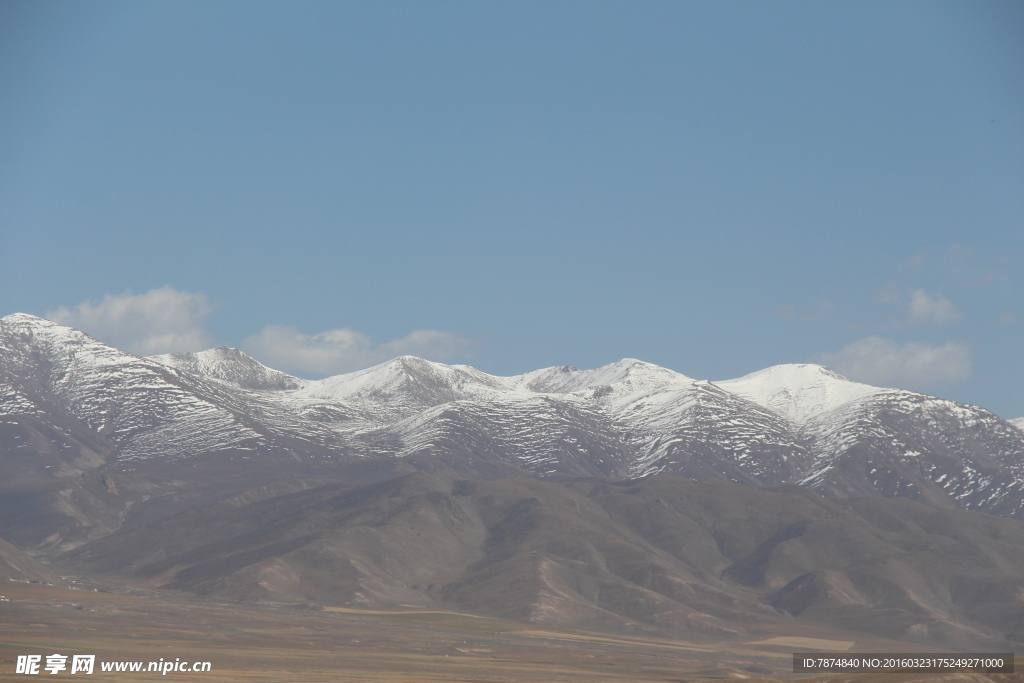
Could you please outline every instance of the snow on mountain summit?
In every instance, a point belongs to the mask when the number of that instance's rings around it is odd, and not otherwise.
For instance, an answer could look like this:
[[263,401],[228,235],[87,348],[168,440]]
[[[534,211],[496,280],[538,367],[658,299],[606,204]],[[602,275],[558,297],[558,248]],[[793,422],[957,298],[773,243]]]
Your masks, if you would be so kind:
[[797,424],[803,424],[824,413],[832,411],[849,402],[886,391],[882,389],[852,381],[822,366],[813,364],[784,364],[770,367],[736,379],[717,382],[715,384],[725,390],[754,402]]
[[403,356],[367,369],[310,382],[293,394],[298,397],[344,402],[370,408],[378,418],[387,420],[400,419],[426,408],[457,400],[495,398],[508,390],[507,383],[502,379],[467,366],[455,366],[434,362],[411,356]]
[[81,346],[87,344],[100,344],[86,334],[76,329],[53,322],[49,320],[25,313],[15,313],[0,318],[0,336],[9,337],[16,335],[27,343],[42,343],[52,348],[61,345]]
[[248,389],[259,390],[285,390],[298,389],[308,382],[268,367],[238,349],[224,346],[219,347],[196,353],[173,353],[147,357],[149,359],[200,377],[219,379]]
[[546,393],[570,393],[603,386],[616,386],[623,393],[635,393],[677,384],[689,384],[693,382],[691,378],[669,369],[635,359],[626,359],[591,370],[581,370],[572,366],[566,366],[547,368],[508,378],[515,386],[535,392]]
[[119,457],[126,460],[160,455],[171,456],[196,450],[197,438],[205,448],[224,446],[260,436],[248,425],[242,424],[234,413],[203,393],[186,376],[163,364],[122,351],[96,340],[79,330],[26,314],[16,314],[0,318],[0,398],[11,396],[10,403],[21,406],[17,412],[57,415],[79,421],[90,429],[110,437],[118,444]]
[[636,393],[678,384],[690,384],[693,380],[681,374],[665,368],[633,359],[627,359],[592,370],[581,370],[572,366],[546,368],[510,377],[494,376],[466,365],[447,365],[410,356],[404,356],[370,368],[309,383],[299,391],[297,395],[336,400],[359,401],[382,401],[392,397],[408,399],[413,394],[421,407],[457,400],[478,399],[494,399],[519,395],[524,397],[539,394],[568,394],[602,386],[614,386],[622,393]]
[[[606,476],[636,478],[664,472],[699,479],[719,479],[756,485],[803,484],[827,493],[922,496],[1004,516],[1024,517],[1024,418],[1007,422],[983,409],[908,391],[878,388],[854,382],[818,365],[779,365],[723,382],[695,380],[666,368],[629,358],[587,371],[566,364],[502,378],[465,365],[448,365],[406,355],[364,370],[315,381],[303,380],[265,366],[239,350],[226,347],[145,358],[122,352],[77,330],[22,313],[0,318],[0,422],[11,432],[25,419],[60,434],[51,450],[59,457],[71,432],[96,445],[90,464],[129,469],[188,457],[194,467],[208,457],[258,461],[286,457],[288,462],[408,458],[411,466],[428,462],[474,476],[517,471],[534,476]],[[75,454],[67,471],[82,471]]]

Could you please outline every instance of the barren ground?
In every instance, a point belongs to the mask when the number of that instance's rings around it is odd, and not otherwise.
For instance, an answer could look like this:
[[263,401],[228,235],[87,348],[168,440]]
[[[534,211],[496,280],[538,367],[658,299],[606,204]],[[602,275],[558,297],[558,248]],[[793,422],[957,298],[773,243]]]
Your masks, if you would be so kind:
[[[99,661],[211,661],[211,673],[167,673],[167,680],[191,681],[344,682],[538,682],[687,681],[729,678],[766,679],[791,678],[791,654],[796,643],[803,649],[835,647],[836,641],[850,641],[839,632],[763,633],[749,642],[707,642],[636,638],[502,621],[449,612],[334,609],[320,611],[296,606],[227,603],[158,594],[119,594],[57,586],[4,582],[0,593],[11,600],[0,603],[0,680],[30,680],[14,673],[18,654],[96,654],[96,671],[86,681],[152,681],[156,673],[101,673]],[[1020,682],[1024,676],[1009,676],[863,675],[834,677],[838,680],[885,682],[924,680]],[[851,651],[907,651],[910,646],[890,641],[859,641]]]

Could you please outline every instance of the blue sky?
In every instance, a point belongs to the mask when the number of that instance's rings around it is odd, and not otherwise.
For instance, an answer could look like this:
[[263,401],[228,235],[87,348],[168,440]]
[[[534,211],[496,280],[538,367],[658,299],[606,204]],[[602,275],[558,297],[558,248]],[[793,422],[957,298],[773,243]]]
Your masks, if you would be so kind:
[[22,311],[61,320],[138,354],[237,345],[272,366],[310,377],[347,371],[405,352],[507,375],[549,365],[593,367],[633,356],[700,378],[727,379],[777,363],[817,361],[872,384],[907,387],[987,407],[1008,418],[1024,414],[1024,6],[1015,2],[436,2],[432,3],[6,2],[0,9],[0,314]]

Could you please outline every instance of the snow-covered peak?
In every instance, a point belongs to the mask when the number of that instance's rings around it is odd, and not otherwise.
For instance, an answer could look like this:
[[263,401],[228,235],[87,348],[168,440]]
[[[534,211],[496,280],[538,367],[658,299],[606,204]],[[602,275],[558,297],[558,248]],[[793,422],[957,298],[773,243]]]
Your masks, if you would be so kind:
[[28,314],[17,313],[0,318],[0,362],[31,366],[49,373],[60,367],[59,372],[69,372],[73,367],[76,372],[99,371],[104,368],[129,365],[141,361],[138,357],[97,340],[79,330]]
[[1024,430],[1024,417],[1009,420],[1009,422],[1019,429]]
[[295,396],[376,405],[374,409],[398,415],[452,401],[478,399],[489,400],[517,396],[524,398],[536,394],[568,394],[611,386],[611,391],[602,392],[602,397],[640,394],[671,385],[691,385],[693,380],[671,370],[633,359],[628,359],[592,370],[583,370],[570,366],[547,368],[511,377],[494,376],[464,365],[447,365],[410,356],[404,356],[371,368],[308,383],[296,392]]
[[16,312],[0,318],[0,323],[5,324],[30,324],[57,325],[57,323],[27,313]]
[[45,324],[56,325],[56,323],[33,315],[19,312],[17,312],[0,318],[0,324],[7,324],[11,325],[22,324]]
[[750,400],[798,424],[802,424],[822,414],[833,410],[851,401],[886,391],[879,388],[854,382],[822,366],[813,364],[784,364],[770,367],[733,380],[714,382],[717,386],[743,398]]
[[685,375],[663,367],[634,359],[628,358],[612,364],[586,372],[587,378],[586,388],[607,385],[627,385],[632,392],[644,391],[675,384],[689,384],[694,381]]
[[297,393],[312,397],[339,400],[370,398],[381,400],[400,395],[415,395],[430,404],[475,397],[489,397],[508,391],[508,382],[468,366],[452,366],[411,356],[403,356],[373,367],[308,383]]
[[255,390],[289,390],[301,388],[307,381],[267,367],[238,349],[224,346],[219,347],[196,353],[173,353],[147,357],[162,364],[202,378],[211,378],[229,382],[238,386]]
[[15,401],[19,412],[50,413],[64,419],[72,419],[118,443],[119,458],[125,460],[190,453],[202,448],[218,448],[260,436],[242,422],[237,413],[217,403],[213,397],[199,393],[183,374],[154,360],[139,357],[98,341],[78,330],[33,316],[18,314],[0,319],[0,397],[13,394],[27,400]]
[[86,334],[76,329],[42,318],[30,314],[20,313],[15,313],[0,318],[0,334],[5,335],[13,334],[39,336],[51,342],[66,341],[76,343],[87,341],[98,343]]
[[572,366],[553,367],[534,371],[510,378],[513,385],[533,392],[552,393],[571,393],[602,386],[615,386],[619,393],[636,393],[676,384],[691,384],[693,379],[669,369],[634,359],[623,360],[592,370],[581,370]]

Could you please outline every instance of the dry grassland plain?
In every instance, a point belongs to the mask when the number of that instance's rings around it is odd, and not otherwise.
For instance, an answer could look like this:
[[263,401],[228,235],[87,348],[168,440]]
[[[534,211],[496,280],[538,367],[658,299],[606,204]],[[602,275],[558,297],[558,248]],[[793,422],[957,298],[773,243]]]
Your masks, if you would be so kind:
[[[852,643],[838,632],[765,634],[749,642],[707,642],[629,637],[502,621],[449,612],[406,610],[309,609],[302,606],[237,604],[158,594],[125,594],[94,592],[91,588],[3,582],[0,593],[11,600],[0,602],[0,681],[34,680],[14,672],[18,655],[96,654],[95,672],[83,680],[101,682],[174,681],[298,683],[331,682],[371,683],[459,681],[485,683],[534,683],[673,682],[724,679],[771,680],[792,679],[791,656],[794,646],[832,648]],[[827,677],[806,675],[800,680],[872,683],[923,681],[1022,683],[1022,674],[984,676],[977,674],[863,674]],[[209,673],[103,673],[98,663],[106,661],[156,661],[160,659],[211,662]],[[906,650],[906,643],[856,641],[854,649],[864,651]],[[53,677],[41,671],[50,681],[70,677],[67,670]]]

